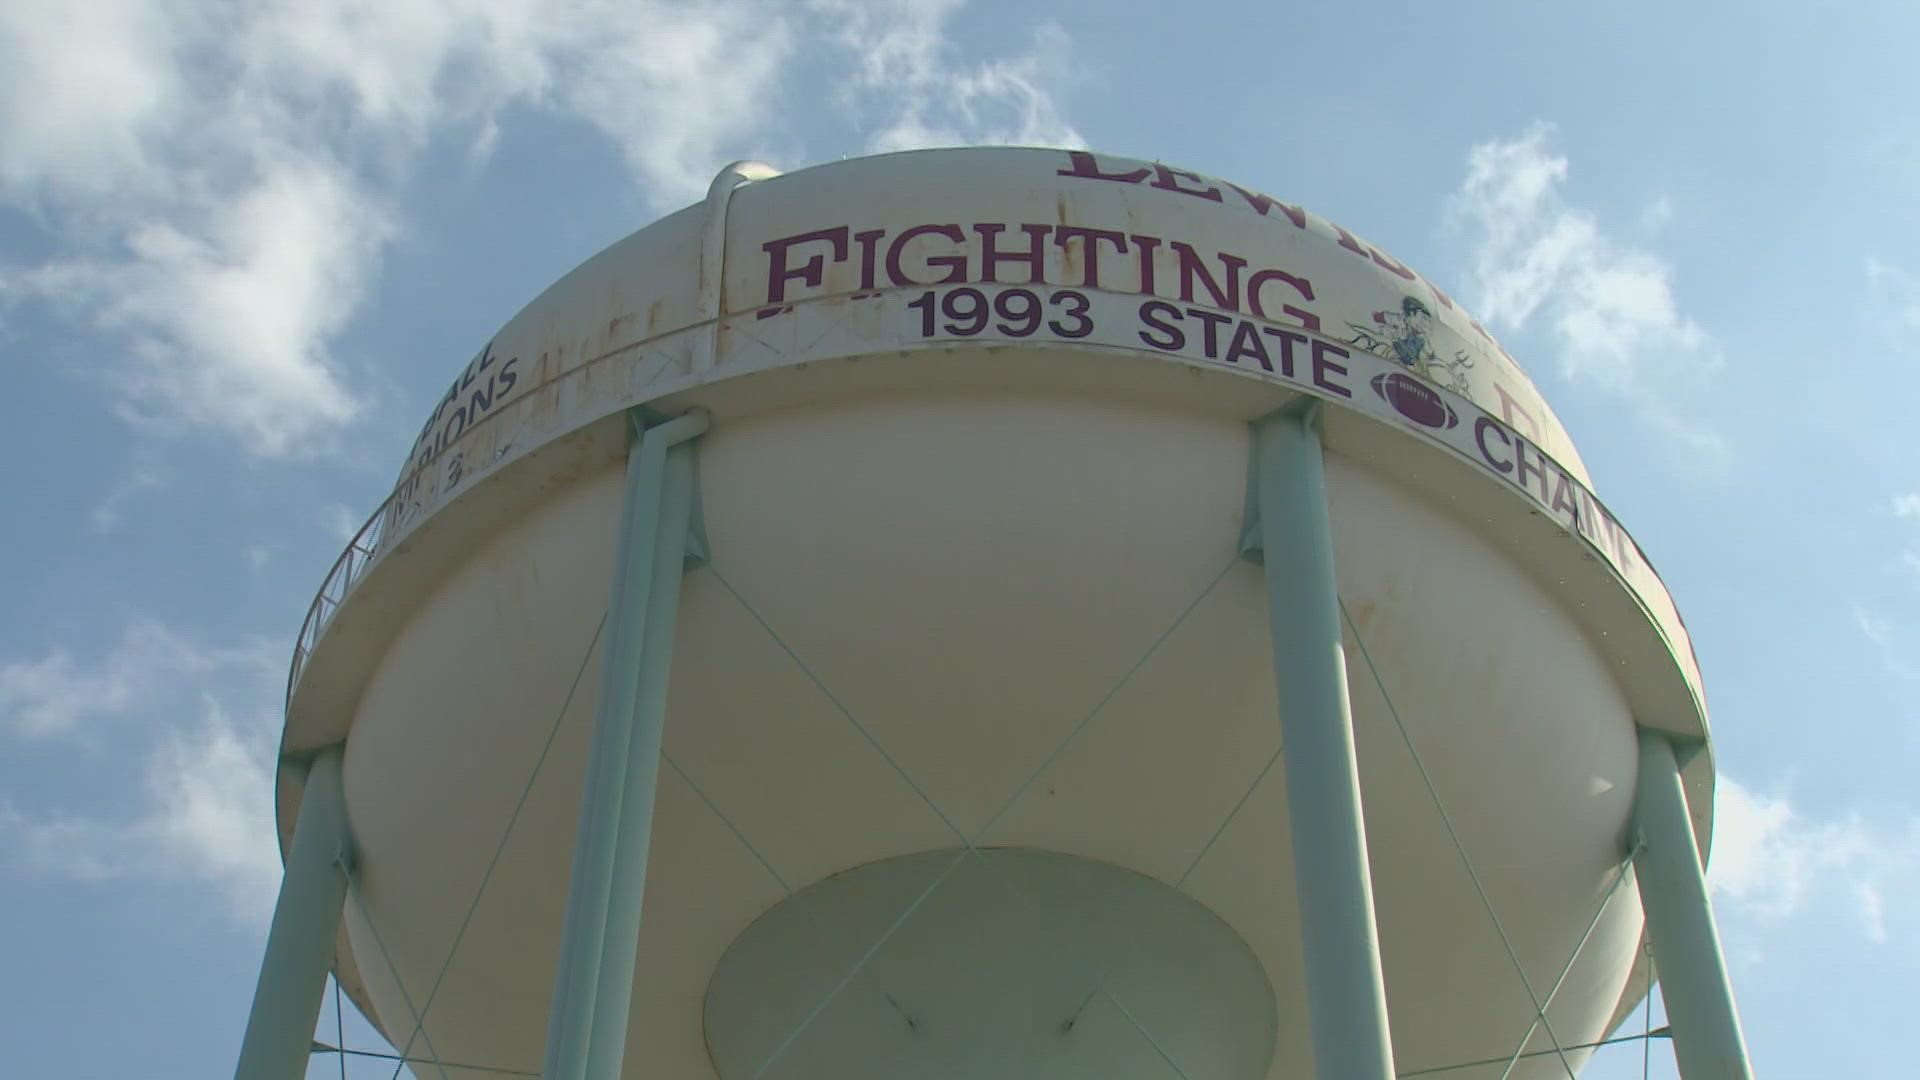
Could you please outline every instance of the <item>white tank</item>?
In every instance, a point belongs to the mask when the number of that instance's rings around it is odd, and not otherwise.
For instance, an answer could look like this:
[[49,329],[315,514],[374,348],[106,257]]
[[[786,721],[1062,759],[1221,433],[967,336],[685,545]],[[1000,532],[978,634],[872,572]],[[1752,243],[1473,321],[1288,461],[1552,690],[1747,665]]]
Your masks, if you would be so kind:
[[[450,1063],[538,1073],[552,994],[621,499],[625,409],[711,413],[697,456],[707,561],[684,581],[625,1076],[650,1078],[1095,1076],[1254,1080],[1311,1074],[1275,687],[1261,568],[1239,557],[1251,422],[1305,394],[1324,401],[1327,471],[1365,815],[1396,1061],[1402,1073],[1499,1058],[1448,1077],[1499,1076],[1534,1014],[1503,937],[1542,996],[1608,901],[1548,1013],[1561,1044],[1592,1043],[1642,991],[1640,903],[1618,880],[1636,773],[1635,723],[1704,738],[1707,720],[1691,643],[1660,578],[1598,499],[1562,426],[1516,363],[1445,294],[1379,249],[1298,207],[1190,171],[1084,152],[965,148],[845,161],[775,177],[750,169],[724,173],[712,198],[623,239],[562,279],[484,343],[425,425],[392,497],[328,580],[295,655],[283,748],[292,753],[346,739],[345,792],[360,859],[340,953],[343,985],[393,1042]],[[824,1008],[814,1009],[927,884],[953,870]],[[1711,761],[1703,752],[1687,766],[1693,807],[1710,809]],[[300,790],[281,788],[281,840],[289,839]],[[1561,1075],[1549,1056],[1524,1059],[1513,1076]]]

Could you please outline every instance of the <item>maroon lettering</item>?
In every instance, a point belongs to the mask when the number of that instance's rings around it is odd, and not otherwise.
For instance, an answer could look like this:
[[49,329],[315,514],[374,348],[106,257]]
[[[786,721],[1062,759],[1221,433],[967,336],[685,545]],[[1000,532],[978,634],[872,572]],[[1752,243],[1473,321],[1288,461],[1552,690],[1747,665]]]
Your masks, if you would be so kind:
[[1604,544],[1603,549],[1610,552],[1616,565],[1624,569],[1630,565],[1629,552],[1638,548],[1618,522],[1614,520],[1596,500],[1594,508],[1601,531],[1604,531]]
[[1225,268],[1225,288],[1213,277],[1194,248],[1185,242],[1171,241],[1168,246],[1176,254],[1179,273],[1179,300],[1190,303],[1196,300],[1194,286],[1196,280],[1206,289],[1215,306],[1233,311],[1239,311],[1240,272],[1247,264],[1245,260],[1226,253],[1220,253],[1218,257]]
[[1156,163],[1153,167],[1155,178],[1148,186],[1162,190],[1189,195],[1215,202],[1223,202],[1222,195],[1218,187],[1208,184],[1204,187],[1194,188],[1183,187],[1178,183],[1179,178],[1185,178],[1199,184],[1206,184],[1206,179],[1198,174]]
[[1147,295],[1155,295],[1154,253],[1162,241],[1158,238],[1134,233],[1130,237],[1138,251],[1139,284],[1138,292]]
[[1276,338],[1280,343],[1280,373],[1284,376],[1291,378],[1295,376],[1295,362],[1294,345],[1307,343],[1308,339],[1305,335],[1272,327],[1266,327],[1261,330],[1265,335]]
[[1511,473],[1514,469],[1514,462],[1496,457],[1493,451],[1488,447],[1487,438],[1489,432],[1496,437],[1502,446],[1511,449],[1512,440],[1506,431],[1488,417],[1482,416],[1475,421],[1475,440],[1485,462],[1502,474]]
[[1143,343],[1162,350],[1179,350],[1185,347],[1185,334],[1177,324],[1184,318],[1178,308],[1167,302],[1155,300],[1143,303],[1139,310],[1139,319],[1151,330],[1163,334],[1165,338],[1155,338],[1146,329],[1137,333]]
[[1385,255],[1378,250],[1369,246],[1367,253],[1375,264],[1404,279],[1411,281],[1418,280],[1418,275],[1409,268]]
[[1327,358],[1329,354],[1345,359],[1352,355],[1346,350],[1317,338],[1311,340],[1310,347],[1313,384],[1342,397],[1351,398],[1351,389],[1329,380],[1329,374],[1344,376],[1348,374],[1347,368]]
[[1306,229],[1306,216],[1303,209],[1274,199],[1269,196],[1251,191],[1229,182],[1228,186],[1233,188],[1237,192],[1263,217],[1267,216],[1272,208],[1278,208],[1297,228]]
[[946,277],[924,281],[909,277],[901,264],[905,245],[921,236],[935,235],[947,238],[957,245],[965,243],[966,237],[957,224],[923,224],[904,230],[888,247],[884,266],[893,285],[916,285],[951,284],[967,281],[967,261],[965,255],[948,255],[928,257],[923,260],[929,268],[946,268]]
[[[416,439],[416,449],[426,443],[429,435],[447,414],[448,408],[456,404],[476,380],[478,373],[492,366],[494,358],[490,341],[462,371],[461,375],[456,378],[421,429]],[[443,430],[435,441],[431,452],[437,454],[444,445],[446,435]]]
[[1232,341],[1229,346],[1225,359],[1230,363],[1239,363],[1242,358],[1254,358],[1263,370],[1270,372],[1274,370],[1270,357],[1255,324],[1249,320],[1243,319],[1238,321]]
[[1185,314],[1201,320],[1205,327],[1203,334],[1203,354],[1209,359],[1218,359],[1218,328],[1233,320],[1227,316],[1201,308],[1186,308]]
[[1368,255],[1368,250],[1347,230],[1336,223],[1329,223],[1337,234],[1337,239],[1340,246],[1364,258]]
[[1523,488],[1527,488],[1529,472],[1540,480],[1539,490],[1541,501],[1545,502],[1548,498],[1547,479],[1545,468],[1546,458],[1536,450],[1532,456],[1535,460],[1530,460],[1528,453],[1528,445],[1524,442],[1517,442],[1515,446],[1516,482]]
[[1578,527],[1580,520],[1580,508],[1574,492],[1577,488],[1563,470],[1556,470],[1557,477],[1550,509],[1557,514],[1564,510],[1572,522]]
[[1007,228],[1003,224],[979,223],[973,227],[981,236],[982,248],[980,281],[987,283],[1001,283],[996,273],[1001,262],[1023,262],[1028,266],[1028,277],[1017,285],[1045,282],[1045,239],[1052,226],[1041,224],[1026,224],[1019,227],[1029,237],[1028,250],[1024,252],[1004,252],[998,249],[997,237]]
[[1079,240],[1081,244],[1081,257],[1084,264],[1081,285],[1087,288],[1100,288],[1098,254],[1100,242],[1105,241],[1113,245],[1116,254],[1125,254],[1128,249],[1124,234],[1114,231],[1062,225],[1054,229],[1055,244],[1065,250],[1070,240]]
[[762,247],[769,257],[769,274],[767,296],[767,305],[778,305],[785,299],[787,281],[798,279],[808,288],[820,288],[824,277],[825,258],[816,252],[797,268],[789,268],[787,262],[789,250],[797,245],[824,242],[830,246],[833,262],[844,262],[848,254],[848,227],[838,226],[767,241]]
[[1598,523],[1600,527],[1599,531],[1603,532],[1605,547],[1616,554],[1616,562],[1620,547],[1619,526],[1605,511],[1596,505]]
[[[1636,556],[1643,565],[1647,563],[1644,554],[1633,539],[1615,522],[1617,539],[1616,550],[1618,564],[1624,570],[1631,567]],[[1691,652],[1691,641],[1688,646]]]
[[1087,151],[1068,151],[1070,168],[1057,170],[1056,175],[1082,179],[1101,180],[1132,184],[1138,184],[1149,175],[1149,170],[1145,167],[1125,172],[1110,173],[1102,170],[1095,155]]
[[1579,500],[1579,507],[1575,522],[1578,531],[1588,540],[1598,542],[1598,532],[1596,523],[1597,505],[1595,499],[1584,487],[1578,490]]
[[885,229],[873,229],[854,233],[853,238],[860,248],[860,282],[859,287],[861,291],[870,291],[876,288],[876,251],[878,242],[885,234]]
[[1501,404],[1502,418],[1507,424],[1531,438],[1538,439],[1539,429],[1534,417],[1509,394],[1504,386],[1496,380],[1493,385]]
[[[1305,299],[1310,301],[1315,298],[1311,283],[1307,279],[1276,269],[1262,269],[1249,277],[1246,286],[1248,308],[1255,317],[1266,318],[1267,314],[1261,299],[1261,289],[1270,282],[1277,282],[1289,286]],[[1305,329],[1317,332],[1321,328],[1317,315],[1283,302],[1281,312],[1298,320]]]
[[1418,276],[1411,270],[1368,246],[1363,244],[1347,230],[1338,224],[1330,223],[1336,232],[1339,246],[1372,261],[1377,265],[1407,280],[1418,280]]

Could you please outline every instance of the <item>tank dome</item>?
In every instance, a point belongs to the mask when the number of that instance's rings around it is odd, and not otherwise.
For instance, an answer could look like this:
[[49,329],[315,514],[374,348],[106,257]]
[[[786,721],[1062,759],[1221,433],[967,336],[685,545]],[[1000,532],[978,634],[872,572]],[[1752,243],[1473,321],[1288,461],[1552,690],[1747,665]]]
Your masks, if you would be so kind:
[[[1561,1045],[1598,1041],[1641,991],[1643,910],[1619,880],[1635,789],[1637,724],[1703,741],[1707,715],[1687,630],[1652,565],[1600,499],[1561,423],[1520,367],[1451,297],[1376,245],[1294,204],[1192,171],[1083,151],[994,148],[910,152],[779,174],[732,170],[707,201],[651,224],[583,263],[483,341],[426,420],[389,500],[331,576],[299,640],[283,744],[289,755],[345,740],[344,797],[358,858],[338,954],[341,983],[397,1046],[431,1047],[451,1078],[540,1071],[589,745],[621,510],[630,413],[707,416],[697,450],[697,556],[681,591],[624,1076],[722,1080],[991,1075],[994,1046],[1059,1077],[1161,1077],[1170,1058],[1193,1080],[1310,1076],[1312,1062],[1279,711],[1262,567],[1247,559],[1249,424],[1299,401],[1318,401],[1361,788],[1395,1060],[1405,1072],[1504,1057],[1535,1020],[1533,997],[1560,981],[1547,1015]],[[1686,766],[1699,836],[1709,836],[1711,757]],[[301,783],[289,774],[280,789],[282,844],[292,837]],[[1561,1075],[1552,1055],[1522,1059],[1512,1076]]]

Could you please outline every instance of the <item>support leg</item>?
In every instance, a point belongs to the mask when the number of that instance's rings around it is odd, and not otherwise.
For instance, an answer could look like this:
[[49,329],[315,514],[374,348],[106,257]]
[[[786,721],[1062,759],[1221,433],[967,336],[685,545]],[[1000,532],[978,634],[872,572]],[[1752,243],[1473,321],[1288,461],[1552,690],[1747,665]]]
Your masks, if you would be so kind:
[[1635,830],[1641,845],[1634,864],[1681,1075],[1689,1080],[1751,1080],[1752,1071],[1712,912],[1677,759],[1671,742],[1662,734],[1644,729],[1639,732],[1639,772],[1635,803]]
[[1317,405],[1303,403],[1255,424],[1251,498],[1264,560],[1285,753],[1288,802],[1316,1074],[1323,1080],[1392,1080],[1394,1065],[1375,920],[1340,621]]
[[310,764],[294,836],[290,848],[235,1075],[237,1080],[294,1080],[305,1076],[334,949],[347,885],[345,866],[352,849],[343,796],[341,747],[323,749]]
[[629,451],[621,526],[602,665],[602,677],[572,869],[562,949],[551,1012],[543,1075],[550,1080],[610,1080],[620,1075],[639,929],[678,598],[692,514],[692,447],[684,444],[706,430],[705,414],[689,414],[637,433]]

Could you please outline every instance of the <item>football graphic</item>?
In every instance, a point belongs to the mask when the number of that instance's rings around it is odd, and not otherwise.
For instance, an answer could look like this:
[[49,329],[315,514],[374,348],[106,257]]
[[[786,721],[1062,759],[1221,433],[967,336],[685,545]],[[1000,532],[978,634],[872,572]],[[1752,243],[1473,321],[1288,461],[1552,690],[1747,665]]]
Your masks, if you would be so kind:
[[1405,418],[1423,427],[1438,430],[1450,429],[1458,424],[1458,415],[1436,389],[1414,376],[1401,372],[1390,372],[1376,376],[1371,382],[1372,390]]

